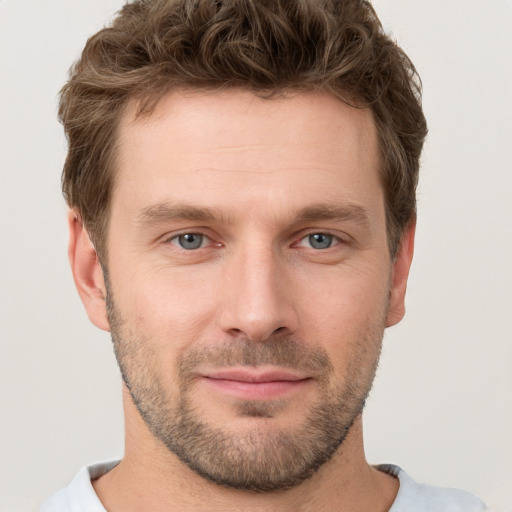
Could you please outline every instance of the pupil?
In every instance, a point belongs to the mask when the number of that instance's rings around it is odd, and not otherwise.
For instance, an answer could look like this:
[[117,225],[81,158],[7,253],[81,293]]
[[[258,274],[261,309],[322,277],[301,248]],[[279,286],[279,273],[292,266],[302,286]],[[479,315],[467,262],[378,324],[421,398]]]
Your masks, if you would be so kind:
[[179,242],[182,248],[187,249],[196,249],[200,247],[202,243],[202,235],[192,234],[184,234],[179,237]]
[[316,249],[325,249],[330,247],[332,243],[332,236],[327,234],[322,233],[318,233],[309,236],[309,240],[312,247]]

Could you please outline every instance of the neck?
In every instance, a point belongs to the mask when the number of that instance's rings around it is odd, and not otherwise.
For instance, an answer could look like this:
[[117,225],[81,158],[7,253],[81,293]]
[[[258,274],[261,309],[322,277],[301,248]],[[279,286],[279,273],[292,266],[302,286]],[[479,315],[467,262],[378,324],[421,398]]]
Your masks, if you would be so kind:
[[222,511],[226,512],[243,510],[249,512],[271,511],[276,512],[297,512],[314,510],[318,512],[387,512],[391,506],[398,490],[397,480],[376,470],[367,463],[364,454],[361,417],[357,419],[342,445],[330,460],[311,477],[299,485],[287,490],[264,493],[247,492],[223,487],[204,479],[193,471],[153,437],[138,415],[127,415],[125,457],[118,466],[92,484],[108,512],[131,512],[137,510],[151,510],[155,512],[177,510],[185,512],[203,511],[206,503],[210,512]]

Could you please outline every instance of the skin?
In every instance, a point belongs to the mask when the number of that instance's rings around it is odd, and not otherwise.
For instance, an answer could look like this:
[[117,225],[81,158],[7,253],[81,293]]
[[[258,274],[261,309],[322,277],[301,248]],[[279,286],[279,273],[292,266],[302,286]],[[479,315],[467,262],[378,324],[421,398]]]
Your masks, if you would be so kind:
[[[177,368],[180,360],[196,348],[236,342],[263,344],[280,333],[326,354],[333,369],[325,388],[313,374],[302,384],[280,392],[257,385],[248,391],[250,402],[273,404],[272,418],[249,417],[240,413],[241,397],[198,376],[190,384],[189,397],[204,422],[233,436],[280,431],[293,434],[326,390],[343,389],[356,362],[360,380],[371,384],[384,329],[399,322],[403,316],[406,284],[413,253],[414,224],[407,229],[396,257],[392,261],[388,251],[383,193],[378,173],[379,163],[375,128],[370,110],[357,110],[322,92],[264,100],[240,89],[218,93],[172,92],[163,98],[149,118],[135,120],[135,104],[128,109],[120,127],[120,153],[108,234],[109,287],[126,336],[144,340],[144,361],[131,354],[132,371],[150,362],[167,400],[178,394]],[[367,465],[364,453],[361,415],[357,416],[343,444],[314,475],[290,489],[259,494],[223,487],[200,477],[164,446],[147,427],[125,386],[123,394],[126,430],[125,458],[118,466],[93,484],[98,495],[109,512],[144,510],[203,510],[206,502],[209,510],[335,511],[388,511],[396,495],[399,482]],[[71,210],[69,254],[75,282],[91,321],[101,329],[110,331],[104,276],[95,251],[77,214]],[[206,236],[202,248],[187,251],[180,247],[178,235],[197,232]],[[310,235],[316,233],[332,234],[332,246],[322,250],[312,247]],[[215,214],[206,220],[183,215],[183,207],[207,208]],[[319,214],[335,207],[344,213],[330,218]],[[202,365],[201,372],[215,371]]]

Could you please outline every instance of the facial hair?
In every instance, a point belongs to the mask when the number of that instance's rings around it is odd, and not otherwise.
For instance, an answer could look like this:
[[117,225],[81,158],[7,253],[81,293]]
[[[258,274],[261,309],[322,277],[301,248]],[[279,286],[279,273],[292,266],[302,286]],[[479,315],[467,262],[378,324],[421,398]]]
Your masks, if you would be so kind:
[[[179,358],[176,369],[162,369],[151,340],[142,333],[129,328],[115,304],[111,291],[107,288],[107,307],[114,349],[123,379],[140,414],[152,434],[193,471],[207,480],[229,488],[261,493],[287,489],[298,485],[311,476],[339,450],[355,421],[361,413],[375,377],[384,329],[381,319],[352,342],[352,353],[344,376],[336,378],[334,368],[325,350],[292,337],[277,333],[263,342],[256,342],[246,339],[227,340],[193,346]],[[237,400],[234,406],[238,417],[254,419],[250,428],[236,430],[210,424],[193,401],[194,376],[201,365],[211,368],[232,366],[253,367],[268,365],[291,369],[313,377],[318,397],[303,419],[299,418],[292,428],[282,428],[273,419],[285,405],[280,399],[263,401]],[[175,393],[163,386],[163,371],[175,371],[179,385]]]

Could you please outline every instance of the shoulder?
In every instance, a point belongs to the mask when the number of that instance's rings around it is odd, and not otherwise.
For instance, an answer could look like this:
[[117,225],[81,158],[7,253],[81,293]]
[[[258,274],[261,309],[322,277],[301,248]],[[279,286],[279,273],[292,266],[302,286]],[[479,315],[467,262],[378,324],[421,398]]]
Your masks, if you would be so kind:
[[377,467],[378,469],[399,478],[400,486],[399,491],[392,507],[389,512],[483,512],[487,510],[485,504],[480,500],[469,493],[460,490],[448,488],[444,488],[418,483],[413,480],[399,467],[391,465],[382,465]]
[[105,512],[105,510],[96,494],[90,481],[98,478],[109,471],[119,463],[119,461],[109,461],[107,462],[101,462],[90,466],[84,467],[79,471],[67,487],[60,490],[54,494],[43,503],[39,509],[39,512]]

